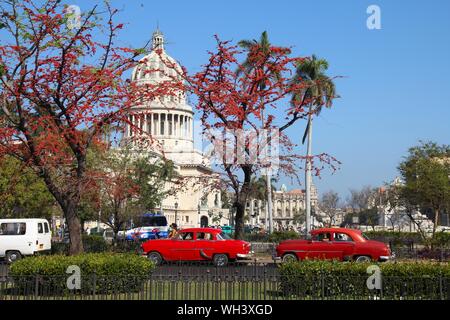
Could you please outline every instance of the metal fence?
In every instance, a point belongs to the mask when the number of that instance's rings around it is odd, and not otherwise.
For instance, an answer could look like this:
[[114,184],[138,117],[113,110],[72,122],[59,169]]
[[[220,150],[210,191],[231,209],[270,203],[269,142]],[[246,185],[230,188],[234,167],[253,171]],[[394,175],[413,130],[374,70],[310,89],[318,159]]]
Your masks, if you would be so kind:
[[240,274],[224,274],[210,270],[202,274],[196,275],[191,275],[180,273],[173,275],[154,274],[147,276],[102,277],[94,275],[82,277],[80,288],[69,290],[67,284],[67,277],[44,276],[10,277],[0,283],[0,300],[58,300],[62,299],[77,300],[318,300],[435,300],[450,300],[450,278],[444,277],[383,277],[381,289],[369,290],[366,284],[367,277],[357,277],[314,275],[298,277],[283,277],[279,275],[271,275],[265,268],[262,274],[252,276]]
[[4,279],[7,277],[9,269],[9,267],[6,263],[5,261],[0,261],[0,282],[3,278]]
[[433,250],[428,250],[424,248],[420,249],[416,248],[404,247],[399,247],[391,246],[391,250],[395,255],[396,260],[403,259],[426,260],[447,261],[450,261],[450,249],[446,248],[437,248]]

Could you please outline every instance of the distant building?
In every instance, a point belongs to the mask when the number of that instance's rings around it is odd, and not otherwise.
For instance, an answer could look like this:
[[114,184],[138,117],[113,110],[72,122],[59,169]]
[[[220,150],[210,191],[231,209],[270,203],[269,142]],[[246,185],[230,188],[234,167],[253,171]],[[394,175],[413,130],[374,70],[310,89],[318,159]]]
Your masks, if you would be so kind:
[[[285,185],[282,185],[280,189],[273,191],[272,202],[273,200],[273,222],[275,230],[281,229],[285,229],[291,226],[294,227],[299,227],[304,220],[305,200],[305,190],[299,189],[295,189],[288,191]],[[269,218],[267,212],[267,204],[265,200],[253,199],[247,202],[247,211],[248,223],[252,225],[261,225],[267,228]],[[317,208],[318,199],[317,190],[313,183],[311,189],[311,204],[312,208]]]
[[433,222],[424,214],[422,214],[418,209],[408,213],[406,208],[402,206],[398,206],[392,207],[386,200],[390,191],[390,187],[394,187],[403,184],[402,180],[398,177],[396,177],[387,188],[379,188],[378,201],[372,199],[372,207],[377,207],[379,216],[378,227],[377,229],[384,229],[409,232],[414,232],[418,231],[418,224],[422,230],[432,230],[433,226]]

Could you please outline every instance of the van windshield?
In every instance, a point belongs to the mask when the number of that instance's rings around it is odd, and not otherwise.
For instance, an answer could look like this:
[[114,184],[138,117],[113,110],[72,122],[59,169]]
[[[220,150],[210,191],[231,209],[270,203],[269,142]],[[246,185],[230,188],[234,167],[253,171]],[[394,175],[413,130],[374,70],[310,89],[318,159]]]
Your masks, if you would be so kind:
[[167,226],[167,220],[165,216],[145,216],[143,217],[142,218],[139,227],[146,227]]

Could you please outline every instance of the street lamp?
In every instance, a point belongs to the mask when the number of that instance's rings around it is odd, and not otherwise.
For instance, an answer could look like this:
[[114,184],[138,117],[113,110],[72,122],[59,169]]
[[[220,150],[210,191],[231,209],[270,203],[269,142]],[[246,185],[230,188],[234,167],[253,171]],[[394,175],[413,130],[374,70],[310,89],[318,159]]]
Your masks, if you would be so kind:
[[175,205],[175,223],[178,227],[177,211],[178,207],[178,202],[175,202],[174,207]]

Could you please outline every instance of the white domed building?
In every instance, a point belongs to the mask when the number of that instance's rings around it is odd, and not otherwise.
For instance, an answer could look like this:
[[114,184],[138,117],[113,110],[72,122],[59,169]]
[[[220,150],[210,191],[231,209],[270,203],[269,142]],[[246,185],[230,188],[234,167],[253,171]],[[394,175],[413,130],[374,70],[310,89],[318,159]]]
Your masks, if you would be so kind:
[[[183,177],[184,188],[175,194],[163,200],[160,208],[167,218],[169,223],[176,222],[179,227],[193,227],[217,224],[229,224],[227,209],[222,209],[219,189],[204,185],[200,181],[207,181],[218,180],[218,176],[211,168],[209,160],[199,151],[194,149],[194,113],[192,107],[187,103],[185,91],[177,94],[163,97],[134,106],[130,111],[129,120],[134,126],[142,130],[147,134],[142,135],[132,129],[132,126],[127,126],[121,144],[133,143],[133,147],[142,152],[153,152],[157,156],[164,157],[173,161],[179,175]],[[142,63],[133,70],[131,81],[141,84],[157,84],[170,79],[167,75],[176,77],[182,74],[182,69],[178,62],[167,54],[164,47],[164,35],[158,30],[153,33],[152,42],[152,51],[141,59]],[[173,184],[166,187],[173,188]],[[158,54],[157,49],[162,50]]]

